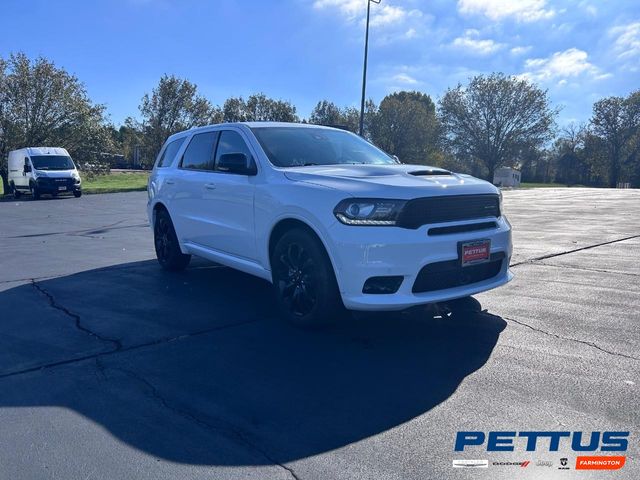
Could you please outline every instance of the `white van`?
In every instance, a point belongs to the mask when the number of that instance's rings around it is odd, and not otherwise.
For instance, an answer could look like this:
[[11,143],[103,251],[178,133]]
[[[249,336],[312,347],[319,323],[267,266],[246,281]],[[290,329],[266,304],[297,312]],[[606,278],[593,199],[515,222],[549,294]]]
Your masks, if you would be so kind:
[[75,165],[66,149],[55,147],[31,147],[9,152],[8,159],[8,181],[15,198],[19,198],[25,193],[30,193],[33,199],[39,199],[41,194],[50,194],[54,196],[66,193],[72,193],[76,198],[82,196],[81,180]]

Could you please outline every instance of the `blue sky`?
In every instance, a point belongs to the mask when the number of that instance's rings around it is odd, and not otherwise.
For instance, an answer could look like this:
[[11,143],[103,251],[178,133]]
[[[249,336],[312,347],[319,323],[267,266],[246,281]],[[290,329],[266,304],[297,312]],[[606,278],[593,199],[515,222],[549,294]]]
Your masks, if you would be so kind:
[[[140,97],[154,87],[162,73],[174,74],[193,81],[212,102],[220,105],[227,97],[260,92],[295,103],[301,116],[307,116],[317,101],[325,97],[341,105],[359,105],[366,0],[58,0],[1,0],[0,57],[20,50],[33,57],[41,54],[80,77],[94,101],[106,104],[111,120],[117,125],[128,116],[137,116]],[[593,102],[603,96],[624,95],[640,87],[640,0],[382,0],[381,5],[372,4],[368,96],[379,102],[387,93],[403,89],[417,89],[438,99],[448,87],[467,80],[471,75],[496,71],[525,76],[548,89],[553,102],[561,107],[560,124],[589,119]]]

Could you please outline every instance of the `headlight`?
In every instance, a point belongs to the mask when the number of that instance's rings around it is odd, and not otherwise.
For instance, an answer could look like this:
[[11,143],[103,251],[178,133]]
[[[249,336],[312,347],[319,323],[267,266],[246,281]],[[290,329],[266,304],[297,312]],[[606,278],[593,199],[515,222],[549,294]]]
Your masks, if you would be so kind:
[[35,170],[33,172],[35,177],[38,178],[43,178],[48,177],[47,173],[43,171]]
[[338,220],[344,224],[350,225],[371,226],[392,226],[396,225],[397,218],[402,208],[406,202],[402,200],[376,199],[347,199],[340,202],[334,209],[334,213]]

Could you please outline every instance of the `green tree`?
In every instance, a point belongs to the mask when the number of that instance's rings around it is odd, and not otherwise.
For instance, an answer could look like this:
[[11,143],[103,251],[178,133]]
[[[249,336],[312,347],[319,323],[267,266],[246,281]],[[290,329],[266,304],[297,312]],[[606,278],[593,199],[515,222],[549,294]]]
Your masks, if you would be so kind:
[[[309,123],[344,128],[356,134],[359,129],[359,109],[352,107],[345,107],[341,108],[331,101],[323,100],[316,104],[309,118]],[[370,137],[370,128],[372,120],[376,113],[377,108],[373,100],[370,99],[365,102],[364,137]]]
[[142,116],[142,128],[145,140],[146,156],[155,158],[167,137],[180,131],[194,127],[222,122],[222,112],[205,98],[198,93],[196,85],[187,80],[172,76],[164,75],[151,93],[143,96],[139,109]]
[[398,157],[403,163],[422,164],[437,164],[443,160],[439,154],[439,124],[436,116],[435,105],[429,96],[423,93],[415,91],[410,92],[400,91],[386,96],[381,102],[370,128],[371,141],[389,153]]
[[[84,86],[78,79],[50,61],[41,57],[31,61],[25,54],[11,54],[8,61],[0,61],[0,158],[4,158],[8,151],[24,147],[42,145],[65,147],[79,164],[88,161],[99,153],[111,150],[112,145],[105,118],[105,106],[91,103]],[[7,189],[6,165],[0,169],[6,193]]]
[[633,175],[638,168],[640,149],[640,90],[631,93],[628,97],[609,97],[594,103],[593,114],[590,123],[593,134],[599,138],[607,152],[606,165],[608,172],[608,182],[610,187],[615,187],[623,175],[628,179]]
[[478,159],[485,167],[484,178],[491,179],[495,169],[500,166],[517,162],[518,152],[542,147],[551,137],[557,110],[551,108],[547,92],[525,80],[497,73],[488,76],[480,75],[472,78],[467,86],[459,85],[452,89],[448,89],[439,104],[439,114],[445,136],[446,143],[458,156]]
[[288,101],[272,99],[262,93],[258,93],[248,97],[246,101],[241,97],[231,97],[225,101],[222,109],[223,115],[223,120],[227,122],[260,121],[298,122],[299,120],[296,111],[296,107]]

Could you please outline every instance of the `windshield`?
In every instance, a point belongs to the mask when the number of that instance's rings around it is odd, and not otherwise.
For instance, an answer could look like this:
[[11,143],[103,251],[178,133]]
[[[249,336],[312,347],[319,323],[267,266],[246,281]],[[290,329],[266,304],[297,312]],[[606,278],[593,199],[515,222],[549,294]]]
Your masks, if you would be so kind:
[[31,156],[31,161],[35,170],[67,170],[74,169],[75,167],[70,157],[61,155],[43,155],[41,156]]
[[317,165],[352,164],[397,164],[395,160],[382,151],[355,134],[344,131],[321,128],[281,127],[254,127],[252,130],[272,164],[279,167],[291,167]]

